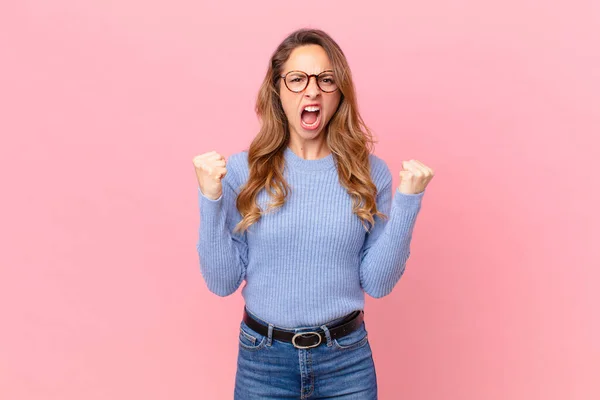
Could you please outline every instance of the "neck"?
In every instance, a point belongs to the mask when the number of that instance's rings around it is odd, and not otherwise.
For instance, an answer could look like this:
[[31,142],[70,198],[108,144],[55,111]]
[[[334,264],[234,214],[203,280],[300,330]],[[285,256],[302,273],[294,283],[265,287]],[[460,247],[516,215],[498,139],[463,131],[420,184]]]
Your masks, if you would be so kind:
[[287,147],[289,147],[298,157],[308,160],[314,160],[323,158],[328,156],[331,152],[322,136],[318,138],[310,140],[306,140],[294,138],[293,134]]

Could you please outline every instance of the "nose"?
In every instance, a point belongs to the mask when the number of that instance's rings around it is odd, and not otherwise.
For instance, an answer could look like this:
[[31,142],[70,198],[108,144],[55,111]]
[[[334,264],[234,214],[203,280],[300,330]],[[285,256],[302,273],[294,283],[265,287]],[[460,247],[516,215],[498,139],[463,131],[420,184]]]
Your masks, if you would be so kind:
[[[321,91],[317,83],[317,77],[315,76],[310,76],[308,81],[308,85],[306,89],[305,90],[305,96],[308,97],[315,97],[319,95],[320,95]],[[314,81],[311,79],[314,78]]]

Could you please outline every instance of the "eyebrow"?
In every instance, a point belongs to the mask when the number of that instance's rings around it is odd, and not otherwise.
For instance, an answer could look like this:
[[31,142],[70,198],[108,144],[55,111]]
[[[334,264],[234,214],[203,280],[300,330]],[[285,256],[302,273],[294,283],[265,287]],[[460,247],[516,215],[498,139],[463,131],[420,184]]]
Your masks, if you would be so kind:
[[[333,73],[334,71],[331,69],[325,69],[318,73],[313,74],[316,75],[318,75],[322,73],[327,72]],[[308,74],[308,72],[298,69],[291,69],[287,72],[302,72]],[[309,75],[311,75],[310,73]]]

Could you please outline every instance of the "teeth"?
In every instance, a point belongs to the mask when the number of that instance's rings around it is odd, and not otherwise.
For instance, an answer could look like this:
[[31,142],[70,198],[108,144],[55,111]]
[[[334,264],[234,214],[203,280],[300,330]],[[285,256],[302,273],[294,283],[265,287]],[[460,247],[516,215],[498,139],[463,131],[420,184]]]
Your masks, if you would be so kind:
[[306,111],[312,112],[319,111],[320,111],[320,107],[316,106],[308,106],[303,109]]

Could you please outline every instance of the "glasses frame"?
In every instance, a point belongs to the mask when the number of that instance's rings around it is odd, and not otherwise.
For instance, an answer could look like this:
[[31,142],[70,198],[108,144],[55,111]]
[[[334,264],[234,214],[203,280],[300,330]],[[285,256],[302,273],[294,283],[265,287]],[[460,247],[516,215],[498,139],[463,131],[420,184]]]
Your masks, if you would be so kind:
[[[335,90],[329,91],[325,90],[320,86],[319,81],[319,75],[326,73],[333,73],[333,70],[325,70],[317,74],[307,74],[306,72],[298,70],[292,70],[279,77],[283,79],[285,85],[288,90],[294,93],[300,93],[304,91],[308,86],[310,82],[311,77],[315,77],[317,85],[322,92],[327,93],[333,93],[340,88],[336,86]],[[291,72],[301,73],[307,76],[306,84],[304,88],[298,91],[293,90],[288,87],[286,78],[288,74],[293,73]]]

